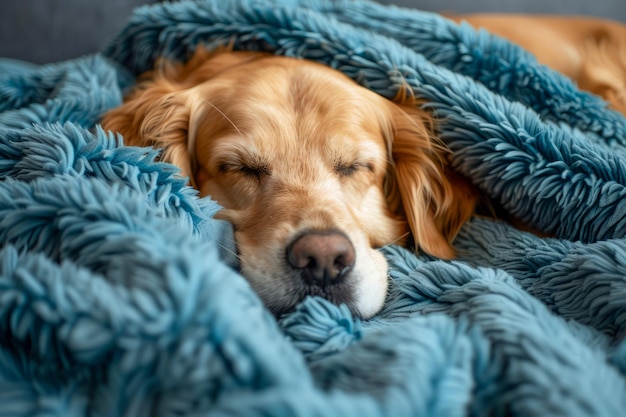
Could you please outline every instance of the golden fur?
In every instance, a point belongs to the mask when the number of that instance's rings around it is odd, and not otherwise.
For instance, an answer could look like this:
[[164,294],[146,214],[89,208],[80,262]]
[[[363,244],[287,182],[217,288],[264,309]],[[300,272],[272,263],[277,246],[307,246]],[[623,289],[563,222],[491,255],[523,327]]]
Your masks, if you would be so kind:
[[477,28],[483,28],[490,32],[505,38],[521,46],[536,56],[538,61],[567,76],[577,83],[580,88],[601,96],[616,110],[626,115],[626,24],[598,18],[515,14],[493,14],[475,14],[451,16],[456,21],[466,21]]
[[[387,264],[376,248],[392,243],[405,241],[409,230],[417,248],[435,256],[449,259],[455,255],[450,242],[461,226],[473,214],[474,198],[471,188],[446,167],[446,148],[434,139],[431,118],[412,102],[393,103],[360,86],[339,72],[313,62],[252,52],[223,52],[212,55],[200,49],[186,65],[166,65],[146,75],[122,106],[107,113],[102,121],[104,128],[123,134],[127,145],[151,145],[164,149],[162,159],[178,165],[203,196],[211,196],[225,208],[217,216],[233,223],[241,262],[242,272],[272,311],[279,313],[289,310],[306,295],[321,295],[335,302],[345,302],[355,314],[369,318],[382,307],[387,287]],[[350,266],[341,284],[331,285],[326,281],[303,282],[300,260],[289,252],[298,238],[310,231],[334,235],[341,245],[354,248],[347,256],[336,257]],[[315,237],[305,248],[324,253],[319,247],[336,241]]]

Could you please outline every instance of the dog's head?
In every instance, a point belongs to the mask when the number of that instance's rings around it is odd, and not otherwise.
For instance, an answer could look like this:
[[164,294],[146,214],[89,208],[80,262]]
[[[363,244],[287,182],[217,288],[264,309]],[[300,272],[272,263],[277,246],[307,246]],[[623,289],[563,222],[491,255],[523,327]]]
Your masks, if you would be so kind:
[[375,248],[404,241],[410,229],[416,247],[436,257],[451,258],[455,254],[449,242],[473,211],[473,198],[465,184],[445,168],[445,149],[433,139],[430,118],[414,106],[397,105],[360,86],[338,71],[307,61],[256,53],[230,52],[211,55],[201,50],[187,65],[171,66],[148,75],[122,106],[108,113],[103,120],[104,127],[121,133],[129,145],[153,145],[164,148],[163,159],[178,165],[203,196],[210,196],[225,208],[217,215],[233,224],[244,276],[271,310],[278,313],[290,310],[307,295],[320,295],[336,303],[346,303],[355,314],[369,318],[382,307],[387,288],[387,263]]

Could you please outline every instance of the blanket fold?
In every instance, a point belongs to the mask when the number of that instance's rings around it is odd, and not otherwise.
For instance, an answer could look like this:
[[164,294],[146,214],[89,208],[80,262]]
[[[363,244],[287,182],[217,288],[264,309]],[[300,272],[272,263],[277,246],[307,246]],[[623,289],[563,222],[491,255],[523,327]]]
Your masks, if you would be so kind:
[[[580,91],[564,77],[538,64],[529,54],[506,41],[431,13],[385,6],[362,0],[188,0],[138,8],[124,30],[100,53],[65,62],[0,73],[0,416],[52,415],[129,416],[159,415],[328,416],[496,415],[619,416],[626,410],[626,120],[599,98]],[[383,310],[368,322],[353,318],[347,308],[314,297],[306,300],[292,313],[277,320],[267,312],[238,270],[231,226],[212,217],[221,208],[208,198],[199,198],[173,166],[157,161],[159,149],[124,147],[122,137],[97,126],[103,113],[118,105],[138,74],[153,67],[161,57],[185,61],[197,47],[215,48],[223,45],[313,60],[336,68],[366,87],[390,99],[408,87],[440,121],[440,135],[452,151],[451,164],[512,215],[554,237],[543,238],[488,219],[475,219],[463,228],[455,242],[460,258],[445,262],[395,246],[381,248],[390,265],[390,290]]]

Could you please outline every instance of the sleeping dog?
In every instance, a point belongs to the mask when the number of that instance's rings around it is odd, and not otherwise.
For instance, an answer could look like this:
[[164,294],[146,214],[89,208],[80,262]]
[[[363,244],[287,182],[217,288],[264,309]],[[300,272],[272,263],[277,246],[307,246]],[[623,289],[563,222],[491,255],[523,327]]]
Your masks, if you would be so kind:
[[450,241],[473,212],[475,198],[471,187],[447,168],[446,149],[433,135],[433,120],[409,99],[397,104],[367,90],[336,70],[308,61],[253,52],[209,53],[200,49],[186,65],[168,65],[145,76],[122,106],[109,112],[101,122],[105,128],[122,133],[127,145],[152,145],[163,148],[163,159],[180,167],[202,196],[210,196],[223,206],[217,217],[232,222],[243,274],[265,303],[276,315],[290,310],[307,295],[320,295],[335,303],[345,303],[357,317],[369,318],[381,308],[387,292],[387,263],[377,248],[393,243],[404,243],[410,233],[416,247],[434,256],[449,259],[455,255]]
[[[447,167],[446,148],[434,137],[434,121],[412,101],[410,91],[391,102],[362,87],[339,72],[313,62],[253,52],[197,52],[187,64],[167,64],[145,76],[123,105],[104,116],[103,127],[123,134],[127,145],[152,145],[163,148],[163,159],[179,166],[202,196],[210,196],[225,208],[217,216],[233,223],[243,274],[268,307],[277,314],[289,311],[307,295],[320,295],[335,303],[345,303],[354,314],[367,319],[380,310],[386,296],[388,264],[376,248],[393,243],[405,243],[410,237],[416,249],[447,260],[455,256],[450,243],[461,226],[473,215],[478,198],[474,188]],[[615,108],[624,112],[624,46],[626,30],[621,25],[593,20],[569,21],[557,18],[500,16],[455,16],[514,40],[554,67],[590,89],[604,95]]]

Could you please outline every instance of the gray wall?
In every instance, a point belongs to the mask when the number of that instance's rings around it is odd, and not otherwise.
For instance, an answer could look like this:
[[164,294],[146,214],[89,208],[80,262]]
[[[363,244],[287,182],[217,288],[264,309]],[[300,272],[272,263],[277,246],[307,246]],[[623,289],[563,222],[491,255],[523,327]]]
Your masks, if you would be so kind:
[[601,17],[626,22],[626,0],[473,0],[378,0],[379,2],[387,4],[393,3],[405,7],[416,7],[427,11],[464,13],[483,12],[530,13],[539,13],[573,15],[583,15]]
[[20,59],[36,63],[49,63],[73,58],[100,50],[125,25],[134,7],[151,2],[151,0],[0,0],[0,57]]
[[[142,4],[151,3],[156,0],[0,0],[0,56],[24,60],[36,63],[56,62],[73,58],[100,50],[126,23],[134,7]],[[399,5],[433,11],[464,12],[481,12],[486,11],[579,14],[607,17],[626,22],[626,0],[417,0],[378,0],[383,3],[394,3]]]

